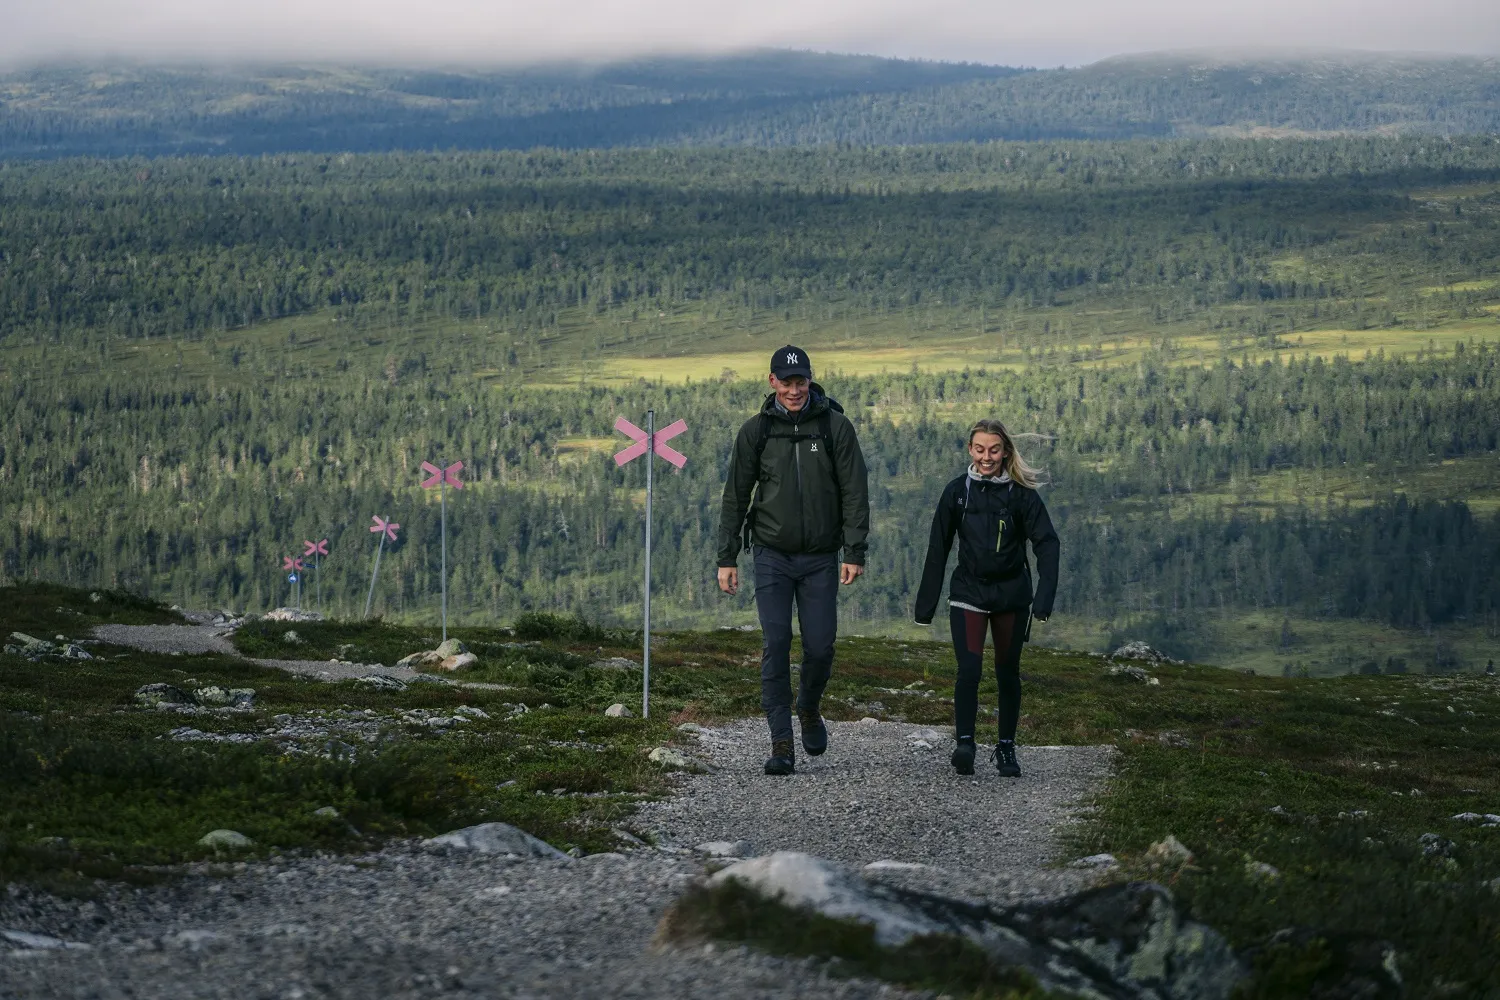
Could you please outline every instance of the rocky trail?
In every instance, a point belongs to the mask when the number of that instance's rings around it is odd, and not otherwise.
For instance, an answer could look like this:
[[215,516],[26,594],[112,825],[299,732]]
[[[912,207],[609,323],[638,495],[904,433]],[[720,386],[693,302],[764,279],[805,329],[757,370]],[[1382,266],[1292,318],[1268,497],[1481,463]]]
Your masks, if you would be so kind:
[[[681,774],[675,796],[645,806],[634,825],[654,832],[659,846],[579,858],[512,858],[405,842],[364,857],[277,859],[245,864],[190,866],[183,878],[155,888],[111,888],[95,901],[68,901],[13,887],[0,902],[0,997],[300,998],[305,997],[574,997],[833,998],[907,995],[895,987],[865,980],[830,978],[821,964],[788,960],[725,945],[659,950],[650,945],[661,916],[715,854],[750,856],[791,849],[831,859],[880,882],[1001,904],[1080,889],[1094,877],[1089,868],[1047,867],[1059,856],[1059,834],[1109,773],[1109,748],[1029,748],[1023,754],[1024,778],[1009,781],[982,767],[972,779],[954,776],[940,734],[912,725],[887,722],[834,723],[826,756],[800,760],[796,776],[770,779],[759,772],[766,746],[763,722],[749,720],[697,733],[699,772]],[[212,638],[178,627],[161,639],[179,646]]]

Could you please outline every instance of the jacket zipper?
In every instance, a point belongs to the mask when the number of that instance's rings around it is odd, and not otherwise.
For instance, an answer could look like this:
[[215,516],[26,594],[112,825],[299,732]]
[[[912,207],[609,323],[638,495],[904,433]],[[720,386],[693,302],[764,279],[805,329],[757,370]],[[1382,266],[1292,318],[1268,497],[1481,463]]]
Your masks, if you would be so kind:
[[1000,552],[1003,539],[1003,534],[1005,527],[1005,523],[1002,517],[997,520],[997,539],[995,549],[996,554]]
[[799,517],[801,529],[801,541],[803,545],[807,544],[805,499],[803,492],[800,458],[800,442],[796,437],[800,432],[800,424],[794,422],[793,431],[794,436],[793,441],[794,461],[798,495]]

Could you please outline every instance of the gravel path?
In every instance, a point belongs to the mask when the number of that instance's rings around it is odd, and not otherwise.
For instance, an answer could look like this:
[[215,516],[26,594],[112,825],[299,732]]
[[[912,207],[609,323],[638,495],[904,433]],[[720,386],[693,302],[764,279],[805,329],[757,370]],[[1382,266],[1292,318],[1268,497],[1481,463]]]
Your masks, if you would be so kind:
[[760,772],[769,747],[764,721],[755,718],[701,733],[698,755],[716,770],[685,779],[673,799],[645,804],[636,823],[686,847],[709,841],[748,841],[756,855],[794,849],[859,868],[883,860],[922,868],[885,867],[878,877],[915,888],[1004,902],[1023,896],[1052,895],[1084,887],[1092,877],[1085,871],[1047,868],[1058,856],[1057,832],[1079,812],[1079,803],[1099,789],[1110,768],[1112,747],[1021,747],[1022,779],[1000,778],[982,746],[974,777],[957,777],[950,764],[951,738],[928,738],[932,750],[915,746],[908,734],[937,735],[930,727],[890,722],[830,723],[830,750],[819,758],[798,754],[796,775],[772,780]]
[[[564,862],[431,854],[405,843],[366,857],[284,860],[237,866],[232,878],[199,866],[172,885],[143,889],[111,888],[98,901],[61,900],[14,888],[0,896],[0,998],[341,998],[450,996],[479,998],[666,997],[711,1000],[860,1000],[911,995],[870,981],[829,979],[817,964],[778,959],[737,948],[660,952],[649,946],[661,914],[702,866],[691,854],[671,847],[718,839],[749,839],[757,852],[797,848],[857,866],[886,858],[928,867],[884,870],[871,876],[961,895],[1002,899],[1081,888],[1087,873],[1042,868],[1056,853],[1055,832],[1108,772],[1108,748],[1027,748],[1021,754],[1026,777],[1009,782],[982,768],[972,780],[951,774],[945,745],[912,750],[905,735],[918,727],[892,723],[833,723],[830,752],[821,759],[800,761],[797,776],[774,779],[759,774],[766,738],[760,719],[702,732],[698,752],[715,770],[683,778],[676,798],[647,806],[635,825],[658,829],[668,847]],[[4,931],[43,934],[87,948],[6,948]]]

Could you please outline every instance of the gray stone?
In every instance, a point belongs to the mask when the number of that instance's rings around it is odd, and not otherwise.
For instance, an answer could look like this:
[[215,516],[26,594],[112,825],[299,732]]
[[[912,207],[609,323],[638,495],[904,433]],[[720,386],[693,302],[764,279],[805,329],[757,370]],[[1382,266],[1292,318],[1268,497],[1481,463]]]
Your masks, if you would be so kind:
[[919,936],[936,935],[965,939],[986,952],[997,966],[1020,966],[1031,972],[1045,989],[1092,997],[1137,1000],[1227,1000],[1247,971],[1224,939],[1212,928],[1183,917],[1167,888],[1140,882],[1104,887],[1053,900],[996,908],[861,880],[827,861],[788,851],[764,857],[741,862],[710,876],[709,886],[735,881],[786,905],[871,926],[878,944],[896,948]]
[[622,703],[615,703],[606,708],[604,714],[609,717],[620,718],[624,718],[633,717],[633,713]]
[[879,859],[865,865],[862,871],[869,872],[894,871],[921,871],[927,869],[931,866],[915,862],[907,862],[890,859]]
[[696,735],[703,732],[703,727],[697,723],[691,722],[684,722],[675,727],[677,732]]
[[323,616],[317,612],[297,610],[293,608],[281,607],[266,613],[262,618],[271,621],[308,622],[323,621]]
[[489,719],[490,715],[484,710],[474,706],[462,705],[454,708],[454,714],[460,716],[472,719]]
[[1247,878],[1254,882],[1273,882],[1281,878],[1280,870],[1269,864],[1251,859],[1245,862],[1245,873]]
[[1068,864],[1069,868],[1082,869],[1105,869],[1118,866],[1118,860],[1113,854],[1101,853],[1075,859]]
[[466,851],[481,854],[496,854],[509,856],[566,859],[568,856],[550,845],[511,825],[498,822],[490,822],[457,830],[423,841],[423,848],[440,851]]
[[468,652],[468,647],[462,641],[455,638],[451,638],[443,642],[432,651],[444,659],[461,655]]
[[628,658],[620,657],[613,657],[594,661],[591,665],[593,668],[619,670],[634,670],[641,669],[641,664]]
[[254,840],[237,831],[226,829],[217,829],[203,836],[197,843],[201,846],[222,850],[246,849],[254,845]]
[[341,815],[337,809],[331,806],[324,806],[313,811],[313,815],[320,818],[333,819],[337,819]]
[[190,705],[195,703],[193,696],[173,685],[162,683],[153,683],[140,686],[134,694],[134,700],[139,704],[146,707],[155,707],[163,705]]
[[910,741],[918,741],[935,744],[950,738],[948,734],[932,728],[922,728],[911,731],[906,734],[906,739]]
[[1153,843],[1145,853],[1144,858],[1149,867],[1175,870],[1191,863],[1194,858],[1193,853],[1174,836],[1169,833],[1163,840]]
[[1454,842],[1435,833],[1423,833],[1419,839],[1425,857],[1434,858],[1438,857],[1451,859],[1456,851],[1457,846]]
[[753,855],[753,848],[749,841],[743,840],[735,841],[711,841],[697,845],[694,849],[697,853],[714,858],[747,858]]
[[281,642],[290,645],[297,645],[302,643],[303,641],[299,634],[294,630],[288,630],[281,635]]
[[193,696],[193,700],[202,705],[212,707],[226,707],[247,708],[251,707],[255,693],[254,689],[244,688],[227,689],[217,686],[208,686],[198,689]]

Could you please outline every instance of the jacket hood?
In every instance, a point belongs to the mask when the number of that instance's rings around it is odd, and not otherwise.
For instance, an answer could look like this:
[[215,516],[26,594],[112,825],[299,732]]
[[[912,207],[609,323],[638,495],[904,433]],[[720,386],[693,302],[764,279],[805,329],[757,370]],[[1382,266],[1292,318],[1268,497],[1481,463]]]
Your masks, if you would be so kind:
[[[842,407],[835,401],[828,397],[823,387],[818,382],[811,382],[808,403],[799,416],[816,416],[826,408],[831,408],[838,412],[842,412]],[[774,392],[767,394],[760,411],[766,414],[783,419],[788,419],[777,406],[776,394]]]

